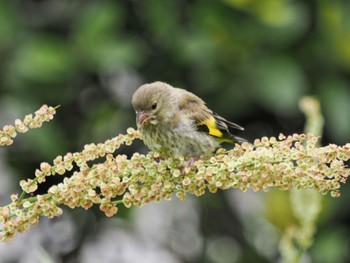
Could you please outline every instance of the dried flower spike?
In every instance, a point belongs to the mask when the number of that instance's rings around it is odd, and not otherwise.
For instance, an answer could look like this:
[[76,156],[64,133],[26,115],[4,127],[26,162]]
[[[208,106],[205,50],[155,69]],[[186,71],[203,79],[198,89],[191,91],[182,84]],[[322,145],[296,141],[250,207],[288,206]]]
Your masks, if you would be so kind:
[[1,131],[0,129],[0,146],[10,146],[13,142],[13,138],[16,138],[17,132],[21,133],[25,133],[30,129],[38,128],[42,126],[43,122],[47,122],[53,119],[53,117],[56,112],[57,107],[53,107],[45,105],[43,105],[40,109],[36,111],[34,116],[31,114],[25,116],[23,121],[19,119],[15,119],[15,125],[5,125]]

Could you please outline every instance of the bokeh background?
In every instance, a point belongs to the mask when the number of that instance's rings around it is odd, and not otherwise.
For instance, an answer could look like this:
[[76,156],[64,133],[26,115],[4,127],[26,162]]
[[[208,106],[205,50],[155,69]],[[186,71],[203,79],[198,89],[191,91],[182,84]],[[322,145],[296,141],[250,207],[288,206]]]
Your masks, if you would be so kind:
[[[298,0],[114,0],[99,1],[89,0],[0,0],[0,126],[12,123],[16,119],[34,111],[43,104],[61,105],[54,120],[41,128],[17,137],[13,146],[0,149],[0,205],[10,202],[10,194],[20,191],[18,184],[19,179],[33,177],[35,168],[43,161],[51,162],[55,156],[81,150],[84,144],[103,141],[125,131],[127,127],[135,127],[135,117],[130,102],[132,94],[139,85],[158,80],[187,89],[202,97],[213,110],[247,128],[241,135],[250,140],[264,136],[277,136],[280,132],[287,134],[303,131],[305,120],[298,108],[299,99],[305,95],[313,95],[320,99],[325,121],[323,144],[333,143],[344,144],[350,141],[350,1]],[[244,262],[281,262],[278,245],[284,226],[292,222],[291,214],[283,202],[289,198],[284,192],[257,193],[229,190],[183,201],[173,200],[147,205],[143,208],[121,209],[117,216],[108,219],[96,208],[86,211],[82,209],[65,209],[64,215],[54,220],[44,219],[27,233],[16,236],[11,244],[0,244],[0,263],[31,262],[189,262],[211,262],[215,263]],[[314,244],[304,257],[302,262],[350,262],[350,230],[349,187],[343,186],[341,198],[335,199],[325,196]],[[118,153],[148,152],[141,141],[122,149]],[[38,190],[43,192],[51,184],[59,182],[63,178],[55,178]]]

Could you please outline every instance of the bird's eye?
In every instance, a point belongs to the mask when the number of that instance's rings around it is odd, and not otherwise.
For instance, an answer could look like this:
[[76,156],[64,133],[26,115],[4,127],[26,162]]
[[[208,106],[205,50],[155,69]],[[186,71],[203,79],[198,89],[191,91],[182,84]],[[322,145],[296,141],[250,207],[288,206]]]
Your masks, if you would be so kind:
[[151,109],[154,110],[157,108],[157,103],[154,103],[151,105]]

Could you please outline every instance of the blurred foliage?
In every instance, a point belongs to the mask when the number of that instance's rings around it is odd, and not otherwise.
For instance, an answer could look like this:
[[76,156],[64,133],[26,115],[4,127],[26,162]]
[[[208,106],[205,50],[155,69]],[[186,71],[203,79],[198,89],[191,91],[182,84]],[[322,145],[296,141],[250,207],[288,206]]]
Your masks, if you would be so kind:
[[[18,142],[0,157],[15,176],[11,177],[15,186],[18,178],[28,178],[41,161],[51,161],[55,156],[70,151],[80,150],[85,143],[102,141],[134,125],[134,114],[129,101],[134,90],[142,83],[160,80],[192,91],[204,99],[211,108],[225,117],[246,127],[246,131],[241,135],[251,140],[257,137],[299,132],[303,131],[304,117],[296,108],[300,97],[306,94],[316,95],[320,100],[325,119],[324,144],[331,143],[343,144],[350,141],[350,73],[350,2],[339,0],[330,1],[318,0],[303,1],[280,0],[225,0],[209,1],[187,0],[130,0],[126,1],[66,0],[0,0],[0,124],[9,123],[44,104],[61,105],[55,120],[38,131],[21,136]],[[237,218],[238,212],[227,204],[236,200],[222,201],[219,194],[197,200],[204,211],[212,201],[220,207],[204,214],[200,224],[205,245],[196,257],[184,260],[190,262],[275,262],[279,256],[274,252],[264,254],[256,248],[244,229],[238,229],[222,218]],[[341,244],[349,244],[349,211],[340,206],[336,211],[325,212],[313,247],[309,256],[318,262],[350,262],[350,258]],[[230,257],[232,251],[219,245],[227,240],[231,241],[238,256],[231,261],[214,255],[223,253]],[[124,150],[127,155],[135,151],[147,151],[140,142],[136,147]],[[282,225],[290,211],[285,211],[283,206],[280,218],[272,217]],[[0,198],[13,190],[0,186]],[[266,203],[279,205],[278,195]],[[350,195],[348,190],[343,188],[344,196]],[[8,173],[2,172],[0,177],[6,177]],[[221,219],[223,223],[220,227],[216,225]],[[331,199],[330,203],[340,202]]]

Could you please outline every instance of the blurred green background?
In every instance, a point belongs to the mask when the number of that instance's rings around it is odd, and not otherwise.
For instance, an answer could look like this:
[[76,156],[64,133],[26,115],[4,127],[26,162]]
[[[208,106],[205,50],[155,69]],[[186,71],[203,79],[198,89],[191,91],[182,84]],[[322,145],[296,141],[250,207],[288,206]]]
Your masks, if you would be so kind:
[[[251,141],[259,137],[302,132],[305,120],[298,108],[299,99],[304,95],[313,95],[320,99],[325,121],[323,143],[346,144],[350,138],[350,2],[338,0],[329,1],[323,0],[146,0],[105,1],[89,0],[0,0],[0,126],[12,123],[16,119],[34,111],[43,104],[61,105],[54,120],[40,129],[17,137],[14,145],[0,150],[0,205],[8,203],[10,194],[19,191],[18,180],[33,177],[35,168],[43,161],[50,162],[55,156],[81,150],[84,144],[103,141],[125,131],[127,127],[135,127],[135,117],[130,102],[131,96],[139,85],[158,80],[189,90],[202,97],[215,112],[247,128],[241,135]],[[286,197],[280,193],[241,193],[236,189],[180,202],[176,200],[148,205],[140,209],[122,209],[115,218],[107,219],[98,210],[66,209],[63,217],[53,220],[45,220],[27,233],[17,236],[11,244],[0,244],[0,263],[27,262],[182,262],[279,262],[278,243],[283,225],[293,221],[281,200]],[[303,257],[303,262],[350,262],[350,213],[347,200],[350,196],[349,187],[343,187],[341,199],[326,197],[313,248]],[[122,149],[119,153],[147,152],[141,141]],[[59,182],[63,178],[53,178],[48,185]],[[47,185],[38,190],[44,192]]]

